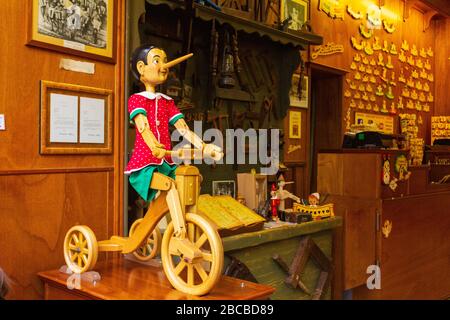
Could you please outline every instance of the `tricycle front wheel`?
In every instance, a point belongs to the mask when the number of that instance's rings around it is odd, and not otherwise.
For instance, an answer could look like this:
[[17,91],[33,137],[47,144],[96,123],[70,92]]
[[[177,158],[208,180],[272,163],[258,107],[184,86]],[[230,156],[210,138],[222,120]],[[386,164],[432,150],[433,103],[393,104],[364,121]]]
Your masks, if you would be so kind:
[[220,237],[216,230],[211,226],[209,222],[199,215],[187,213],[186,216],[186,227],[188,240],[195,245],[195,247],[201,251],[202,255],[201,259],[193,262],[186,261],[179,251],[175,252],[169,251],[170,243],[174,238],[174,227],[171,222],[164,233],[161,251],[161,255],[164,271],[170,282],[175,289],[188,294],[200,296],[208,293],[212,290],[219,280],[222,272],[224,255],[222,242]]

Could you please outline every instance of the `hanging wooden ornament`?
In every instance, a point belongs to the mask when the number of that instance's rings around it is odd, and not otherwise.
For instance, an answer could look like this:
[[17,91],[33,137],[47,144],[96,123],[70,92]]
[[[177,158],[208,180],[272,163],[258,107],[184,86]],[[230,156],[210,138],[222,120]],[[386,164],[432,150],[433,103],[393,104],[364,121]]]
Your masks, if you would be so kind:
[[410,77],[407,81],[407,85],[408,87],[413,88],[415,87],[414,81],[412,77]]
[[350,68],[352,70],[357,70],[357,66],[355,62],[352,62]]
[[414,44],[411,49],[411,54],[416,57],[418,56],[418,51],[416,45]]
[[367,84],[366,87],[366,92],[371,93],[373,93],[373,89],[371,85],[369,84]]
[[389,53],[393,55],[397,55],[398,53],[396,46],[394,43],[391,43],[390,49]]
[[382,78],[380,79],[387,83],[389,81],[387,77],[387,69],[385,68],[383,68],[383,73],[380,78]]
[[421,92],[419,95],[419,101],[424,103],[425,101],[426,103],[427,99],[424,93],[425,92]]
[[374,52],[371,46],[370,42],[366,42],[365,44],[364,51],[366,54],[370,56],[371,54],[372,56]]
[[367,28],[364,24],[360,24],[359,29],[360,33],[364,38],[368,39],[372,38],[372,37],[374,33],[373,29],[371,29]]
[[394,67],[392,63],[392,59],[391,56],[387,56],[389,57],[386,59],[388,59],[385,65],[385,67],[389,69],[393,69]]
[[401,98],[400,96],[399,99],[397,106],[397,109],[404,109],[403,100],[402,96]]
[[434,55],[433,51],[431,47],[429,47],[428,51],[427,49],[427,54],[429,57],[433,57]]
[[421,82],[419,81],[417,81],[415,87],[416,89],[420,91],[423,90],[423,86]]
[[349,85],[352,90],[356,90],[357,86],[352,80]]
[[373,107],[373,111],[375,112],[379,112],[380,110],[378,105],[376,104],[374,104]]
[[373,84],[376,84],[376,80],[375,76],[370,76],[369,78],[369,82]]
[[356,103],[354,99],[351,99],[350,106],[349,104],[350,108],[356,108],[357,107]]
[[408,100],[406,107],[408,109],[414,109],[414,102],[412,100]]
[[395,107],[395,102],[393,102],[391,103],[390,114],[395,114],[393,115],[397,114],[396,105]]
[[361,60],[361,55],[358,53],[356,53],[353,59],[355,62],[360,62]]
[[362,19],[363,15],[361,11],[358,12],[354,11],[352,7],[350,6],[352,5],[348,5],[347,7],[347,11],[348,13],[353,19],[358,20]]
[[424,85],[423,84],[423,89],[425,92],[429,92],[430,91],[430,87],[426,81]]
[[428,59],[427,59],[425,63],[424,68],[429,71],[432,69],[430,68],[432,68],[430,63]]
[[418,99],[418,95],[416,90],[414,90],[416,89],[412,90],[410,97],[411,99],[416,100]]
[[428,94],[427,101],[431,103],[434,102],[434,97],[432,93],[430,91]]
[[388,86],[388,90],[385,95],[386,97],[387,98],[391,100],[393,100],[395,97],[392,91],[392,87],[390,86]]
[[364,65],[368,65],[369,63],[369,59],[366,57],[364,57],[362,61],[362,62]]
[[406,62],[406,57],[403,50],[402,49],[399,56],[399,60],[404,63]]
[[364,73],[365,72],[365,68],[364,64],[361,64],[358,69],[360,72]]
[[351,39],[351,43],[353,48],[359,51],[362,51],[364,49],[365,45],[365,41],[363,40],[359,43],[357,39],[356,38],[352,36]]
[[368,100],[369,102],[369,95],[368,97],[367,92],[364,92],[361,98],[362,98],[362,100],[367,102]]
[[416,101],[415,105],[415,109],[420,112],[421,110],[422,112],[422,103],[421,105],[420,101]]
[[378,96],[384,96],[383,88],[380,84],[377,88],[377,90],[375,94]]
[[369,76],[368,75],[364,75],[362,81],[364,83],[370,82],[369,81]]
[[380,111],[380,112],[385,113],[389,113],[389,110],[387,108],[387,104],[386,100],[383,100],[383,105],[381,110]]
[[422,60],[418,59],[416,61],[416,67],[420,69],[423,69],[424,65],[423,67],[423,63]]
[[419,74],[416,69],[414,69],[411,75],[413,79],[419,79]]
[[362,101],[359,101],[358,104],[358,109],[363,110],[365,109],[365,107]]
[[358,91],[363,92],[365,92],[365,85],[364,84],[360,84],[358,88]]
[[370,65],[372,66],[376,66],[376,61],[373,57],[370,61]]
[[426,52],[425,48],[421,48],[420,50],[420,54],[419,52],[420,57],[425,58],[427,58],[427,50]]
[[355,80],[361,80],[362,77],[360,73],[358,72],[357,71],[354,77]]
[[403,69],[402,67],[401,72],[399,76],[398,81],[402,83],[406,83],[406,80],[404,76]]
[[401,49],[405,51],[409,51],[409,47],[410,48],[408,43],[407,40],[403,40],[401,47]]
[[405,86],[402,90],[402,96],[406,98],[409,98],[410,96],[410,92],[408,88],[406,87]]
[[347,91],[346,89],[344,95],[346,98],[350,98],[351,96],[351,91],[347,89]]
[[420,78],[423,79],[427,79],[428,75],[428,74],[425,69],[422,69],[420,72]]
[[380,27],[382,25],[381,14],[381,10],[379,9],[373,9],[367,13],[367,19],[369,23],[376,27]]
[[426,103],[423,107],[423,111],[426,112],[430,112],[430,106]]
[[407,63],[412,66],[415,66],[415,61],[413,57],[414,56],[409,56],[407,60]]
[[367,103],[365,108],[367,111],[371,111],[372,110],[372,106],[371,103]]
[[387,40],[384,40],[383,42],[383,46],[382,51],[388,53],[389,53],[390,49],[388,45],[388,44]]
[[361,94],[359,92],[355,92],[353,97],[356,101],[357,100],[361,99]]
[[396,28],[395,29],[395,25],[394,23],[387,20],[388,19],[383,19],[383,26],[385,31],[391,34],[395,32]]
[[370,75],[373,73],[371,66],[367,66],[366,68],[366,72],[369,76]]
[[372,46],[373,51],[378,51],[382,49],[380,42],[380,41],[379,37],[375,36],[374,39],[374,44]]
[[384,62],[384,58],[382,53],[380,52],[378,55],[378,61],[377,65],[380,66],[384,67],[385,66]]
[[433,73],[428,74],[428,78],[427,76],[428,81],[433,82],[434,82],[434,77]]

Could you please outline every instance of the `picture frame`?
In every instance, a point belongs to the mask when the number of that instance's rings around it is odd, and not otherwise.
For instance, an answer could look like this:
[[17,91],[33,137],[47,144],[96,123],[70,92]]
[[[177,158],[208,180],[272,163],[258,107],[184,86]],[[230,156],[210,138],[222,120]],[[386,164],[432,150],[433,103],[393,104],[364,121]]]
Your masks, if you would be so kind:
[[[307,109],[308,108],[309,100],[309,77],[307,76],[303,76],[302,82],[302,86],[299,86],[300,76],[299,74],[294,74],[292,78],[291,88],[289,93],[290,99],[290,106],[295,107],[303,108]],[[302,90],[301,96],[298,92],[298,91],[301,87]]]
[[113,94],[111,90],[45,81],[41,81],[40,135],[40,154],[111,154],[113,150]]
[[308,2],[303,0],[281,0],[281,22],[285,21],[290,18],[292,18],[288,22],[287,29],[297,31],[301,30],[303,25],[308,19]]
[[112,63],[116,63],[116,39],[115,34],[117,19],[117,0],[69,0],[59,1],[37,0],[27,0],[29,8],[28,11],[30,16],[28,20],[29,25],[28,30],[27,45],[43,48],[60,52],[107,62]]
[[226,195],[228,195],[235,199],[236,195],[236,190],[235,181],[233,180],[222,180],[218,181],[213,181],[212,184],[212,190],[213,196]]

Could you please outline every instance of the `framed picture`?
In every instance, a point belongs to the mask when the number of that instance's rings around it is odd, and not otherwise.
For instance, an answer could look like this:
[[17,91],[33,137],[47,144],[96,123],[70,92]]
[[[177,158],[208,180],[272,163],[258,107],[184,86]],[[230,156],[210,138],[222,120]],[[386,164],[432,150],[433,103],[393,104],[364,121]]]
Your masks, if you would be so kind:
[[27,0],[30,6],[29,12],[31,16],[29,20],[28,43],[30,45],[108,62],[115,63],[115,39],[114,32],[116,29],[116,0]]
[[212,184],[212,188],[213,196],[222,195],[228,195],[234,198],[235,198],[235,181],[233,180],[225,180],[223,181],[213,181]]
[[[290,92],[290,106],[295,107],[308,108],[308,104],[309,94],[308,96],[309,88],[309,79],[307,76],[303,76],[301,87],[299,84],[300,79],[300,75],[298,74],[294,74],[292,78],[292,82]],[[301,90],[301,94],[299,94],[299,90]]]
[[294,30],[296,31],[301,29],[303,25],[308,19],[308,2],[301,0],[281,0],[281,21],[286,21],[284,20],[291,18],[288,22],[288,29]]
[[40,137],[40,154],[112,154],[113,123],[113,94],[111,90],[45,81],[41,81]]

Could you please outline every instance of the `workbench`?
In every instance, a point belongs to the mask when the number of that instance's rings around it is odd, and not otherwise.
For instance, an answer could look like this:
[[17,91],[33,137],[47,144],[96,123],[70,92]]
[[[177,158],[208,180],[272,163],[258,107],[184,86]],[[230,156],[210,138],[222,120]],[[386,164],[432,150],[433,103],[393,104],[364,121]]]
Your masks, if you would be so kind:
[[[337,248],[338,244],[333,241],[335,232],[339,232],[342,221],[341,216],[327,219],[299,224],[286,224],[280,227],[261,230],[256,232],[246,233],[223,238],[223,242],[225,254],[225,267],[229,264],[233,256],[246,265],[258,283],[272,286],[276,289],[270,299],[295,300],[310,300],[311,296],[299,289],[293,289],[284,282],[288,276],[271,257],[277,253],[289,266],[294,257],[300,242],[304,237],[309,236],[330,260],[334,265],[334,272],[331,289],[325,294],[325,299],[338,298],[341,290],[339,281],[340,277],[335,275],[340,273],[341,260],[336,252],[341,252]],[[310,291],[314,291],[320,274],[320,270],[313,260],[309,259],[301,279]]]

